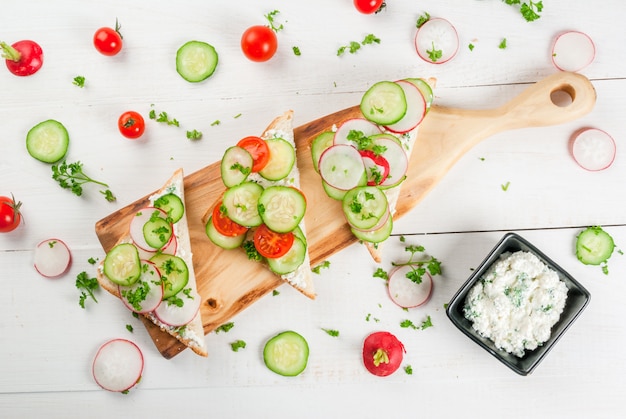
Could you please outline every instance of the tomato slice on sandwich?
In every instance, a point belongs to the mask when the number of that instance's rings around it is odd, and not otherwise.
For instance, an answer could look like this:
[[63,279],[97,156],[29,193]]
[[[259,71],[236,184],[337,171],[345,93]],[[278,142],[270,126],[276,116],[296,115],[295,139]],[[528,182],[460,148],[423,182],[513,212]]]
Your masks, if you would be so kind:
[[212,217],[212,221],[215,228],[219,233],[225,236],[230,237],[234,237],[239,236],[247,232],[248,228],[237,223],[231,220],[222,210],[222,202],[220,201],[213,209]]
[[278,258],[285,255],[292,247],[294,240],[294,236],[292,232],[284,233],[278,233],[271,230],[265,224],[261,224],[256,230],[254,234],[254,245],[257,250],[263,257],[270,258]]
[[257,172],[263,169],[269,161],[270,157],[270,151],[266,141],[259,137],[255,136],[249,136],[240,140],[237,145],[249,152],[253,159],[253,163],[252,172]]

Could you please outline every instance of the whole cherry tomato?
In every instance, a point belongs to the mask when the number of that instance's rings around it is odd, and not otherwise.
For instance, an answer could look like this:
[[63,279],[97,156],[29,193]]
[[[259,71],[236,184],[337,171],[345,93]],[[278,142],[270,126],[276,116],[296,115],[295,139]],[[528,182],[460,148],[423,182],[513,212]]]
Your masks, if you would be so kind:
[[362,13],[366,14],[370,14],[375,13],[379,11],[386,6],[383,0],[354,0],[354,4],[357,10]]
[[115,29],[108,27],[104,27],[100,28],[95,32],[93,40],[94,45],[97,51],[106,56],[113,56],[117,54],[121,51],[123,43],[122,40],[123,38],[120,31],[121,27],[116,19]]
[[121,134],[127,138],[132,139],[136,139],[142,136],[145,130],[145,123],[144,119],[138,112],[132,111],[127,111],[120,116],[118,120],[118,127]]
[[10,72],[17,76],[28,76],[37,72],[43,64],[43,52],[41,47],[33,41],[27,40],[22,40],[10,45],[3,42],[0,42],[2,57],[6,59],[6,65]]
[[276,34],[269,26],[257,25],[249,28],[243,33],[241,40],[241,47],[245,56],[252,61],[259,62],[263,62],[268,60],[273,57],[277,49],[278,44]]
[[20,224],[22,219],[20,211],[21,202],[16,202],[13,196],[9,197],[4,196],[0,196],[0,233],[10,232],[16,229]]

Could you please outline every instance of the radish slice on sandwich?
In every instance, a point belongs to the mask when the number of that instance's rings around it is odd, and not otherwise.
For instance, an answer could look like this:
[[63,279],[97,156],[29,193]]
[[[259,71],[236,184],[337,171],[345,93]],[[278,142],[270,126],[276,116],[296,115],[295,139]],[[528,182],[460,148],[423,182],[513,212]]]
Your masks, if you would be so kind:
[[156,316],[161,322],[174,327],[184,326],[193,320],[200,308],[201,302],[201,296],[194,290],[188,293],[183,290],[174,296],[162,301],[154,311]]
[[139,280],[132,285],[128,286],[119,285],[119,291],[122,302],[132,311],[138,313],[147,313],[155,310],[161,302],[164,293],[163,286],[163,282],[161,278],[161,274],[154,263],[146,260],[141,260],[142,272]]
[[390,274],[388,282],[388,292],[390,297],[394,303],[403,308],[410,308],[419,306],[427,302],[430,298],[433,287],[433,281],[431,276],[426,272],[421,278],[421,282],[417,283],[406,276],[413,269],[409,266],[400,266],[393,270]]
[[357,147],[359,144],[351,139],[357,132],[362,134],[365,138],[370,136],[383,133],[382,132],[379,127],[374,123],[364,118],[355,118],[347,120],[340,125],[335,133],[334,140],[334,144],[351,145]]
[[588,128],[579,131],[573,136],[570,142],[570,151],[573,157],[578,164],[585,169],[591,171],[599,171],[607,168],[613,163],[616,153],[616,145],[614,140],[609,134],[602,130],[594,128]]
[[552,49],[552,59],[553,63],[559,70],[573,72],[579,71],[589,65],[595,57],[595,45],[589,36],[584,33],[577,31],[568,31],[556,37]]
[[453,25],[445,19],[441,18],[432,18],[419,27],[415,37],[415,47],[419,56],[425,61],[436,64],[442,64],[452,59],[456,54],[459,48],[459,41],[457,32]]
[[417,127],[424,117],[426,113],[427,103],[422,93],[415,84],[408,81],[400,80],[395,82],[401,86],[404,92],[407,104],[407,111],[400,121],[385,127],[388,130],[395,133],[402,134],[410,131]]
[[72,258],[70,250],[64,242],[55,238],[50,238],[52,239],[43,240],[36,246],[34,254],[34,267],[42,276],[50,278],[58,277],[66,272],[70,267]]
[[106,390],[114,392],[126,392],[138,383],[142,375],[144,364],[143,354],[137,345],[130,341],[123,339],[114,339],[107,342],[100,347],[94,359],[92,367],[92,372],[94,379],[99,386]]

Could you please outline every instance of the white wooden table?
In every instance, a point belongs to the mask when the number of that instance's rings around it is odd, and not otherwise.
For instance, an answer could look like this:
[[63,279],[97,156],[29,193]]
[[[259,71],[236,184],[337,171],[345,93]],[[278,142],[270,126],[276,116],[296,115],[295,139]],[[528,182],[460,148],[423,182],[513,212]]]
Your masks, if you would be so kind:
[[[45,52],[44,68],[33,77],[19,78],[0,68],[0,195],[13,195],[23,202],[24,225],[14,232],[0,235],[0,418],[145,417],[393,417],[620,417],[626,412],[622,400],[626,387],[624,307],[626,261],[617,251],[609,262],[609,275],[577,261],[573,248],[576,234],[587,225],[603,225],[620,247],[626,242],[625,156],[626,47],[621,33],[626,7],[620,0],[598,2],[545,0],[541,19],[527,24],[515,8],[496,0],[389,1],[386,11],[374,16],[359,15],[350,0],[290,1],[121,1],[35,0],[5,3],[0,14],[0,38],[9,43],[22,39],[38,40]],[[490,137],[468,152],[414,210],[397,222],[381,267],[406,256],[400,234],[443,262],[443,275],[435,278],[435,293],[427,305],[406,312],[392,305],[381,281],[371,275],[377,267],[361,245],[353,245],[330,258],[331,267],[315,277],[318,298],[312,302],[285,285],[278,296],[268,295],[235,317],[231,332],[207,335],[209,358],[200,358],[188,350],[168,361],[159,354],[144,328],[115,300],[102,291],[81,310],[74,281],[80,271],[96,272],[87,259],[105,256],[93,229],[96,221],[159,187],[176,167],[191,173],[219,159],[225,148],[243,136],[259,133],[276,115],[293,108],[296,126],[358,103],[363,92],[375,81],[408,77],[437,77],[436,104],[483,110],[501,105],[531,84],[555,72],[549,52],[555,35],[569,29],[583,30],[596,41],[597,58],[581,72],[591,80],[599,96],[594,110],[583,118],[558,126],[514,130]],[[534,373],[526,377],[516,375],[456,330],[445,315],[444,305],[506,231],[517,231],[549,255],[592,292],[591,304]],[[76,197],[53,182],[49,167],[29,157],[23,144],[28,128],[49,117],[63,122],[71,135],[69,160],[80,160],[92,176],[109,184],[118,201],[108,204],[94,188],[86,187],[84,197]],[[92,380],[90,366],[97,347],[112,337],[130,338],[142,348],[146,363],[142,382],[126,396],[103,391]],[[421,62],[413,47],[416,19],[424,12],[450,20],[458,29],[461,46],[456,59],[441,66]],[[305,335],[312,351],[306,371],[295,379],[276,376],[263,365],[261,352],[265,339],[288,328]],[[389,330],[408,348],[403,365],[412,365],[412,376],[401,370],[387,378],[372,377],[360,363],[362,339],[374,330]],[[590,125],[612,133],[619,149],[614,165],[603,172],[586,172],[568,155],[568,139],[575,130]],[[221,59],[216,73],[206,82],[192,86],[174,72],[174,54],[179,45],[194,38],[214,44]],[[269,63],[250,63],[241,52],[238,39],[248,26],[267,23],[263,15],[276,9],[284,30],[278,33],[279,51]],[[73,252],[72,270],[59,279],[44,279],[32,267],[34,245],[51,236],[67,241]],[[123,140],[116,128],[117,116],[128,109],[165,111],[182,122],[180,129],[147,121],[147,134],[138,142]],[[118,17],[126,41],[121,55],[111,58],[97,54],[90,41],[97,27],[113,25]],[[371,33],[380,38],[380,45],[367,45],[355,54],[335,55],[338,47]],[[404,318],[419,323],[430,315],[434,327],[417,331],[399,327]],[[205,137],[195,142],[185,139],[185,129],[201,130]],[[234,353],[229,343],[241,338],[248,346]],[[83,90],[71,84],[77,74],[87,78]],[[339,337],[328,336],[321,328],[339,330]],[[293,54],[292,46],[300,47],[301,57]],[[507,49],[497,46],[506,37]]]

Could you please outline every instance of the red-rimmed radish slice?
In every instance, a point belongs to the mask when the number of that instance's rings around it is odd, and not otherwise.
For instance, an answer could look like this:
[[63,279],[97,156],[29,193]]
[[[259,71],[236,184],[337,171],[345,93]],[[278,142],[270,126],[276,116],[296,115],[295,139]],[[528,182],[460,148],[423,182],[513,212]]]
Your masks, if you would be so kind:
[[136,246],[139,254],[140,259],[144,259],[147,260],[151,258],[158,253],[168,254],[175,255],[177,250],[178,244],[177,238],[175,234],[172,234],[169,241],[167,245],[165,245],[162,249],[158,250],[152,249],[149,250],[140,248],[141,247]]
[[575,72],[584,68],[590,64],[595,57],[595,45],[591,38],[585,33],[577,31],[568,31],[557,36],[553,44],[552,51],[552,61],[556,68],[563,71]]
[[143,373],[144,359],[142,352],[136,344],[126,339],[113,339],[102,345],[97,352],[92,365],[92,372],[95,382],[101,387],[106,390],[114,392],[124,392],[129,390],[139,382]]
[[394,303],[403,308],[410,308],[422,305],[428,301],[432,293],[433,286],[433,282],[432,278],[428,272],[424,273],[419,284],[418,284],[407,277],[407,274],[413,270],[410,266],[399,266],[392,270],[389,275],[389,279],[387,284],[389,296]]
[[147,243],[144,234],[144,226],[152,217],[155,211],[160,213],[163,219],[167,218],[167,213],[160,209],[155,207],[148,206],[140,209],[135,214],[130,223],[130,235],[132,240],[139,249],[148,251],[149,252],[159,250],[152,247]]
[[614,161],[616,154],[616,145],[614,139],[605,131],[595,128],[587,128],[579,131],[572,136],[570,143],[570,150],[573,157],[578,164],[583,168],[590,171],[599,171],[608,168]]
[[404,180],[408,167],[408,157],[402,145],[396,140],[385,137],[379,137],[374,140],[375,146],[381,146],[384,150],[381,154],[387,161],[389,165],[389,173],[385,180],[379,185],[385,187],[392,187]]
[[407,110],[404,116],[397,123],[386,126],[386,129],[392,132],[401,134],[412,130],[417,127],[424,117],[426,113],[427,105],[425,98],[422,93],[415,84],[408,81],[400,80],[395,82],[401,86],[404,92],[407,104]]
[[161,322],[170,326],[177,327],[184,326],[193,320],[200,308],[201,302],[201,297],[198,292],[192,289],[187,295],[184,290],[175,295],[183,302],[180,306],[167,299],[162,301],[154,311],[155,315]]
[[334,140],[334,144],[344,144],[356,146],[357,144],[349,139],[350,133],[353,131],[357,131],[362,133],[366,137],[382,133],[381,129],[374,123],[364,118],[353,118],[345,121],[336,129]]
[[71,264],[72,258],[70,249],[63,241],[55,238],[51,238],[42,241],[36,246],[34,254],[34,266],[38,273],[45,277],[52,278],[60,276],[68,270]]
[[119,286],[120,297],[123,303],[132,311],[138,313],[147,313],[155,310],[160,304],[164,294],[163,286],[163,282],[161,278],[161,273],[153,262],[146,260],[141,260],[142,272],[139,280],[130,286]]
[[452,59],[456,54],[459,48],[459,41],[457,32],[454,26],[448,20],[441,18],[431,18],[418,29],[415,38],[415,47],[419,56],[425,61],[436,64],[442,64]]
[[338,144],[330,147],[322,153],[319,163],[320,175],[325,182],[334,188],[342,190],[348,190],[358,186],[363,185],[367,182],[364,163],[360,153],[355,147],[345,144]]
[[384,182],[387,178],[390,171],[389,162],[383,156],[375,154],[372,150],[359,150],[363,160],[367,177],[367,186],[375,186]]

